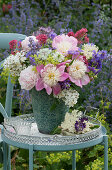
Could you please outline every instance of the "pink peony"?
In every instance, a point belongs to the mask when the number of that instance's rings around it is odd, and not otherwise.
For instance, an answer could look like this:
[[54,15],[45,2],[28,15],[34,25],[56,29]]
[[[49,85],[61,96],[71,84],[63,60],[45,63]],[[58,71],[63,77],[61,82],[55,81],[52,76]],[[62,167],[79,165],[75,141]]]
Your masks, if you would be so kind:
[[33,66],[28,66],[27,68],[21,71],[19,79],[19,82],[21,86],[21,89],[30,90],[35,86],[36,82],[39,78],[39,74],[34,71],[33,70]]
[[32,38],[37,45],[38,41],[35,36],[28,36],[30,37],[26,37],[25,40],[24,39],[21,43],[23,50],[28,51],[32,48],[29,47],[30,41],[29,43],[29,38]]
[[57,51],[61,53],[65,56],[69,55],[68,54],[68,51],[72,51],[73,49],[73,51],[78,50],[77,43],[78,43],[77,39],[72,36],[68,37],[70,36],[64,34],[60,35],[59,35],[54,38],[52,43],[52,47],[56,49]]
[[43,64],[42,67],[38,66],[37,65],[37,69],[40,73],[41,77],[40,80],[39,78],[36,84],[36,90],[39,91],[43,89],[44,88],[45,88],[48,95],[50,95],[52,92],[53,89],[53,92],[56,96],[59,92],[60,94],[61,88],[58,82],[61,81],[63,81],[67,79],[68,77],[68,73],[65,73],[64,71],[66,66],[62,65],[64,66],[61,66],[58,68],[52,64],[50,64],[46,65],[43,69]]

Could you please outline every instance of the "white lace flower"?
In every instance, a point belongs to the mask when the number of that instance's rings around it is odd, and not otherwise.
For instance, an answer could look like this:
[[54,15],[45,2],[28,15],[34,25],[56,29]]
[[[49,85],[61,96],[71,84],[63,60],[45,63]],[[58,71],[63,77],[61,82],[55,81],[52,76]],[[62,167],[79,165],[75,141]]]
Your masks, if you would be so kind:
[[64,104],[70,107],[72,107],[76,104],[79,97],[79,93],[75,90],[71,89],[66,89],[68,90],[65,89],[63,90],[57,95],[54,97],[61,99],[66,103]]
[[82,133],[85,133],[90,131],[91,129],[89,128],[94,126],[91,122],[87,121],[85,121],[83,122],[87,125],[86,126],[83,130]]
[[24,51],[20,51],[22,52],[18,52],[14,55],[9,55],[5,60],[3,64],[3,66],[6,70],[7,67],[10,71],[11,75],[17,77],[15,76],[19,76],[21,71],[26,68],[26,64],[24,64],[25,60],[26,60],[25,53]]
[[40,49],[38,53],[37,51],[38,57],[39,59],[46,60],[49,55],[49,54],[53,51],[48,48],[42,48],[44,49]]
[[64,122],[61,123],[61,126],[62,130],[69,131],[67,132],[74,133],[75,131],[75,123],[79,118],[80,117],[81,117],[83,113],[81,111],[77,110],[73,110],[72,113],[67,113],[69,112],[66,113]]
[[93,54],[93,50],[94,51],[97,53],[99,48],[95,45],[93,44],[84,44],[82,47],[83,52],[84,56],[86,56],[87,59],[91,59]]
[[54,60],[60,62],[64,61],[65,56],[60,53],[61,52],[56,51],[52,53],[52,56]]

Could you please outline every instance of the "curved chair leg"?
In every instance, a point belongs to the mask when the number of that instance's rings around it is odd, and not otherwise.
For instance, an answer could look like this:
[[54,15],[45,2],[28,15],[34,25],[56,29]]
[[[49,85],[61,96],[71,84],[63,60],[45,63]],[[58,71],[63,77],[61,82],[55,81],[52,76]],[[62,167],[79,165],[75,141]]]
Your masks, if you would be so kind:
[[29,145],[29,170],[33,170],[33,145]]
[[74,149],[72,152],[72,170],[76,170],[76,151]]
[[104,136],[104,170],[108,170],[108,136]]

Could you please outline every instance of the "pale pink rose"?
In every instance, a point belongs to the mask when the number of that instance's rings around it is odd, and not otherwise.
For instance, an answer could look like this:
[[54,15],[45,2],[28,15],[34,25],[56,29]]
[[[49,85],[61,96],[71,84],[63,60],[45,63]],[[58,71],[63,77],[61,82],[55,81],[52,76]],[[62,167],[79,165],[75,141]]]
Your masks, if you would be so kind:
[[72,36],[68,37],[70,36],[64,34],[60,35],[59,35],[54,38],[52,43],[52,47],[56,49],[57,51],[61,53],[65,56],[69,55],[68,54],[68,51],[74,51],[78,50],[77,44],[78,42],[76,38]]
[[28,36],[30,37],[26,37],[21,43],[23,50],[28,51],[32,48],[29,47],[30,41],[29,43],[29,38],[32,38],[37,45],[38,41],[35,36]]
[[33,66],[28,66],[27,68],[21,71],[19,79],[19,82],[21,86],[21,89],[30,90],[35,86],[36,82],[39,78],[39,74],[37,72],[33,71]]

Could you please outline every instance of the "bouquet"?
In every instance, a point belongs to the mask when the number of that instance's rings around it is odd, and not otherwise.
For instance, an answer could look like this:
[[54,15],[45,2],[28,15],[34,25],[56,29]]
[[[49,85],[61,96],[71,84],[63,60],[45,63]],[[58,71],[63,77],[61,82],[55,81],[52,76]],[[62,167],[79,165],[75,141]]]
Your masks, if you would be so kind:
[[76,87],[80,87],[81,88],[91,82],[97,75],[101,71],[102,67],[102,61],[106,56],[106,51],[102,50],[101,52],[96,45],[90,42],[87,33],[88,32],[86,28],[83,28],[75,33],[73,32],[68,32],[58,35],[56,34],[54,30],[49,27],[47,28],[41,27],[30,36],[26,37],[23,41],[17,43],[17,40],[13,40],[9,43],[11,51],[11,53],[5,60],[3,64],[3,70],[2,74],[10,73],[12,81],[18,80],[21,87],[21,89],[30,90],[34,88],[38,91],[45,89],[48,95],[53,94],[55,98],[62,99],[68,107],[72,107],[76,104],[79,97],[79,93],[77,92]]

